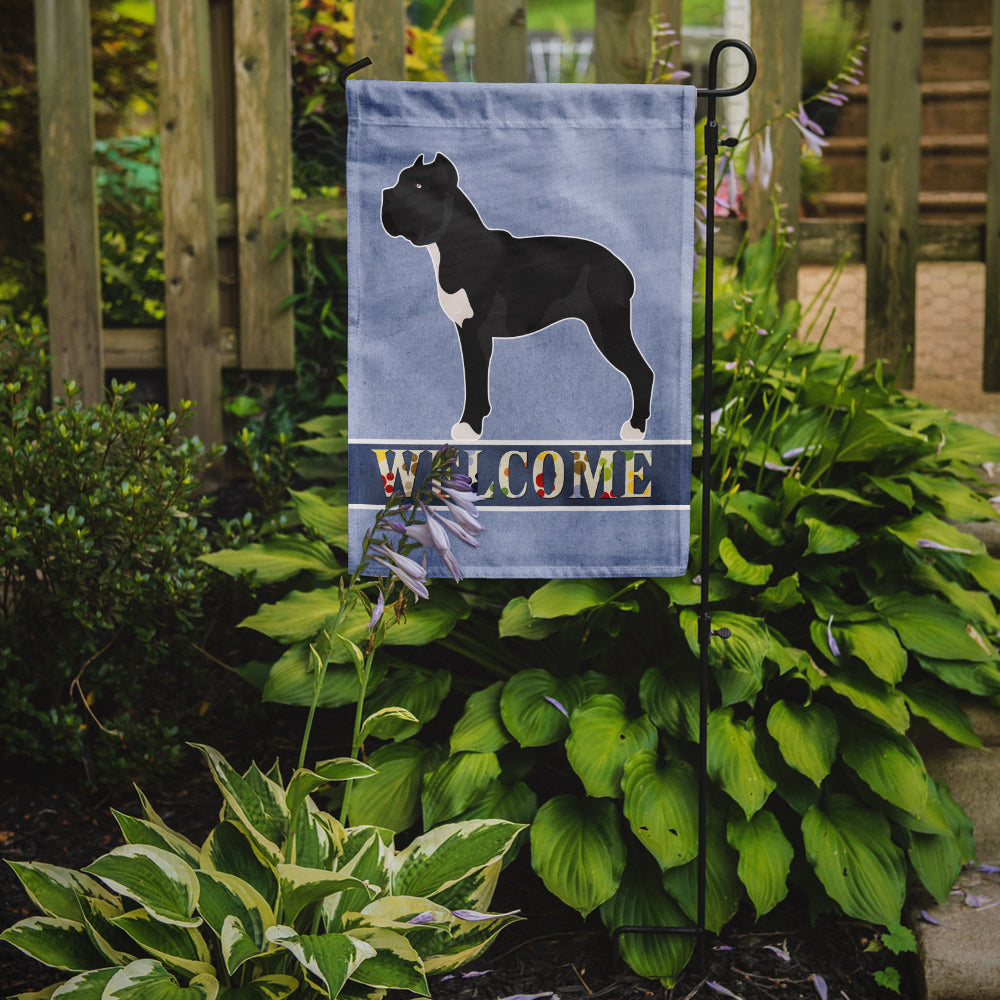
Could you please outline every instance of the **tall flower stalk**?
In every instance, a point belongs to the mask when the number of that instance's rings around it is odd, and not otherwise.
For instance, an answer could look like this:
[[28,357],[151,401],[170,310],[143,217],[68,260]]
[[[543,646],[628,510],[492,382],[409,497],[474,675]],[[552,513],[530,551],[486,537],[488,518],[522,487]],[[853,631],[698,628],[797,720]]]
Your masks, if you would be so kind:
[[[310,646],[310,671],[313,676],[313,692],[300,749],[299,766],[303,768],[328,666],[336,649],[346,649],[357,673],[359,689],[351,740],[351,757],[363,756],[364,740],[380,720],[388,716],[416,722],[411,713],[401,708],[386,708],[366,718],[364,708],[375,652],[384,640],[386,629],[405,618],[408,602],[429,598],[426,559],[428,550],[436,551],[455,580],[463,579],[461,570],[451,544],[451,536],[474,548],[481,530],[471,479],[456,471],[458,450],[445,445],[434,454],[430,471],[410,496],[393,492],[375,518],[375,523],[364,536],[360,558],[346,583],[342,582],[338,613],[329,617]],[[369,616],[363,648],[342,633],[346,622],[360,604]],[[350,798],[350,785],[346,786],[341,817],[346,823]]]

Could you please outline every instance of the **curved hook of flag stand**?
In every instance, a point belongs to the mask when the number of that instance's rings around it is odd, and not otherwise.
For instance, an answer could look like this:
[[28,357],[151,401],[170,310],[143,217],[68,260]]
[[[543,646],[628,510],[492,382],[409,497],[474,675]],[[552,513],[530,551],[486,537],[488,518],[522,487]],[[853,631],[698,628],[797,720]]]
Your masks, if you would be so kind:
[[[698,96],[707,98],[707,117],[704,132],[707,168],[705,253],[706,259],[703,398],[702,499],[700,580],[700,606],[698,620],[698,634],[700,654],[699,737],[699,783],[698,824],[699,846],[697,861],[697,915],[694,927],[620,926],[611,934],[618,948],[623,934],[692,934],[697,936],[698,965],[703,972],[706,968],[707,815],[708,811],[707,726],[710,675],[708,657],[712,636],[725,639],[731,635],[728,628],[712,629],[709,606],[709,591],[711,508],[708,488],[711,474],[711,439],[714,258],[715,204],[715,162],[721,146],[736,146],[737,138],[719,139],[719,127],[716,117],[716,99],[745,93],[755,80],[757,68],[756,58],[750,46],[741,40],[725,39],[715,44],[709,59],[708,88],[698,90]],[[748,65],[746,78],[737,87],[717,88],[718,63],[722,52],[729,47],[743,51]]]
[[[617,927],[611,936],[617,947],[623,934],[692,934],[697,936],[699,965],[703,971],[706,966],[707,814],[708,800],[707,753],[707,722],[710,679],[708,653],[712,637],[728,638],[731,632],[727,628],[712,629],[709,609],[709,546],[711,512],[707,488],[711,472],[711,438],[713,290],[714,285],[715,161],[721,146],[736,146],[737,138],[719,139],[719,126],[716,120],[716,102],[718,98],[734,96],[746,92],[755,80],[757,69],[756,58],[750,46],[741,40],[723,39],[715,45],[710,55],[708,70],[708,87],[697,91],[698,96],[707,98],[707,119],[704,129],[707,174],[705,254],[706,262],[702,475],[702,504],[699,626],[698,631],[701,660],[699,710],[699,791],[698,814],[699,848],[697,862],[697,919],[694,927],[625,926]],[[721,54],[727,47],[742,51],[748,63],[747,75],[740,85],[728,88],[717,88],[718,65]],[[337,78],[339,86],[345,90],[347,78],[373,63],[371,58],[365,57],[341,69]]]

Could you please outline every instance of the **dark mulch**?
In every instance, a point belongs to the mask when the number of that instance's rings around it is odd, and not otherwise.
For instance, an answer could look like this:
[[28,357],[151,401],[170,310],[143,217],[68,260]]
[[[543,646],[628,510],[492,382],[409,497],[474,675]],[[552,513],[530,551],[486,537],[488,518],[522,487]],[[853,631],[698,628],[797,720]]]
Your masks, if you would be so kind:
[[[467,970],[447,979],[432,977],[431,986],[435,1000],[491,1000],[518,995],[555,995],[566,1000],[681,1000],[726,996],[725,989],[745,1000],[784,1000],[821,997],[824,984],[830,1000],[886,1000],[890,995],[875,984],[872,973],[892,963],[903,972],[902,996],[918,994],[904,964],[883,952],[865,951],[872,940],[872,929],[854,921],[824,918],[813,928],[800,901],[788,902],[755,926],[751,916],[742,913],[720,938],[706,942],[707,968],[687,970],[672,991],[636,976],[617,959],[595,916],[583,922],[544,891],[523,855],[502,876],[494,907],[501,910],[520,908],[527,919],[503,932],[493,947]],[[138,815],[135,794],[104,795],[73,781],[73,776],[7,776],[0,780],[0,859],[37,860],[78,869],[122,841],[110,807]],[[192,751],[192,766],[149,794],[163,820],[197,841],[207,833],[217,817],[219,796],[204,766]],[[0,985],[4,995],[42,987],[61,978],[5,944],[0,944]],[[0,928],[32,914],[31,906],[8,867],[0,865]],[[290,749],[292,732],[287,719],[270,720],[279,735],[256,744]],[[236,763],[246,761],[245,746],[220,739],[220,746]]]

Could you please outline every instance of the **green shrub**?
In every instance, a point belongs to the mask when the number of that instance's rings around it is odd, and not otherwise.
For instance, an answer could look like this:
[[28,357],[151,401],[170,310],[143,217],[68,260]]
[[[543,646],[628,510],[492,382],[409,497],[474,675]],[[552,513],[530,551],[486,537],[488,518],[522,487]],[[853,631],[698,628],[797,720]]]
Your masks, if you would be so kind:
[[[351,801],[352,820],[398,829],[482,817],[530,821],[532,862],[551,892],[584,914],[598,909],[607,926],[692,923],[695,917],[699,569],[702,503],[711,504],[710,594],[714,627],[732,630],[730,639],[713,638],[707,751],[710,782],[707,925],[717,932],[746,901],[763,915],[795,886],[807,893],[815,911],[837,910],[908,935],[898,924],[908,883],[919,883],[942,899],[974,849],[969,821],[943,785],[928,776],[908,734],[912,719],[920,716],[962,745],[980,745],[956,696],[999,696],[1000,562],[951,522],[995,518],[975,466],[1000,459],[1000,440],[897,391],[878,363],[855,369],[852,358],[796,336],[804,324],[798,303],[779,308],[773,282],[782,251],[768,239],[745,250],[737,268],[716,287],[712,487],[706,501],[700,478],[701,413],[695,413],[691,567],[686,577],[649,581],[464,582],[450,615],[450,585],[412,613],[395,638],[402,644],[436,640],[427,652],[451,663],[447,672],[394,662],[369,688],[369,703],[402,706],[426,725],[450,690],[474,691],[447,739],[448,755],[418,739],[421,726],[410,722],[367,750],[380,774],[358,787]],[[321,514],[311,495],[296,494],[294,503],[313,539],[308,549],[289,531],[243,554],[266,580],[288,579],[296,589],[245,622],[290,646],[275,666],[254,673],[267,698],[295,703],[311,693],[307,636],[317,631],[343,531],[334,506]],[[670,982],[692,952],[688,937],[625,936],[622,953],[639,973]],[[348,662],[329,671],[323,695],[331,705],[352,701],[353,671]],[[696,346],[693,400],[701,401],[701,355]]]
[[215,750],[201,746],[225,803],[221,819],[200,847],[166,825],[141,794],[144,819],[115,813],[126,842],[79,872],[47,864],[14,862],[10,865],[42,915],[25,919],[4,931],[0,938],[54,969],[74,974],[58,991],[60,995],[86,997],[176,997],[229,1000],[333,997],[380,999],[391,988],[428,997],[427,974],[450,971],[476,958],[517,913],[487,913],[503,859],[522,828],[502,821],[450,824],[397,850],[389,830],[360,826],[347,829],[313,802],[311,794],[329,783],[370,778],[373,769],[351,758],[339,758],[296,770],[286,786],[276,766],[265,774],[255,765],[241,775]]
[[0,324],[0,539],[0,670],[3,676],[0,732],[5,758],[60,763],[81,759],[97,770],[123,768],[142,757],[175,752],[176,736],[166,715],[158,714],[157,696],[190,661],[186,639],[197,622],[207,574],[196,558],[206,550],[206,532],[197,522],[204,503],[193,499],[207,456],[204,446],[184,433],[186,403],[179,416],[153,407],[129,408],[130,386],[113,384],[105,402],[83,407],[75,387],[68,385],[65,400],[43,409],[45,366],[40,325]]

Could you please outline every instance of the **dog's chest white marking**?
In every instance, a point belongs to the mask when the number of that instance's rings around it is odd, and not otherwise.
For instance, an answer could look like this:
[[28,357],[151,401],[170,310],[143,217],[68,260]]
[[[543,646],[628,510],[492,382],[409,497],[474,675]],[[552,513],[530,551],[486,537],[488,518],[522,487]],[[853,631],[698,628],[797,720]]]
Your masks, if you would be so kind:
[[472,317],[474,313],[465,288],[454,292],[447,292],[441,287],[439,275],[440,251],[436,243],[432,243],[427,245],[433,265],[438,288],[438,297],[440,305],[447,316],[461,328],[464,321]]

